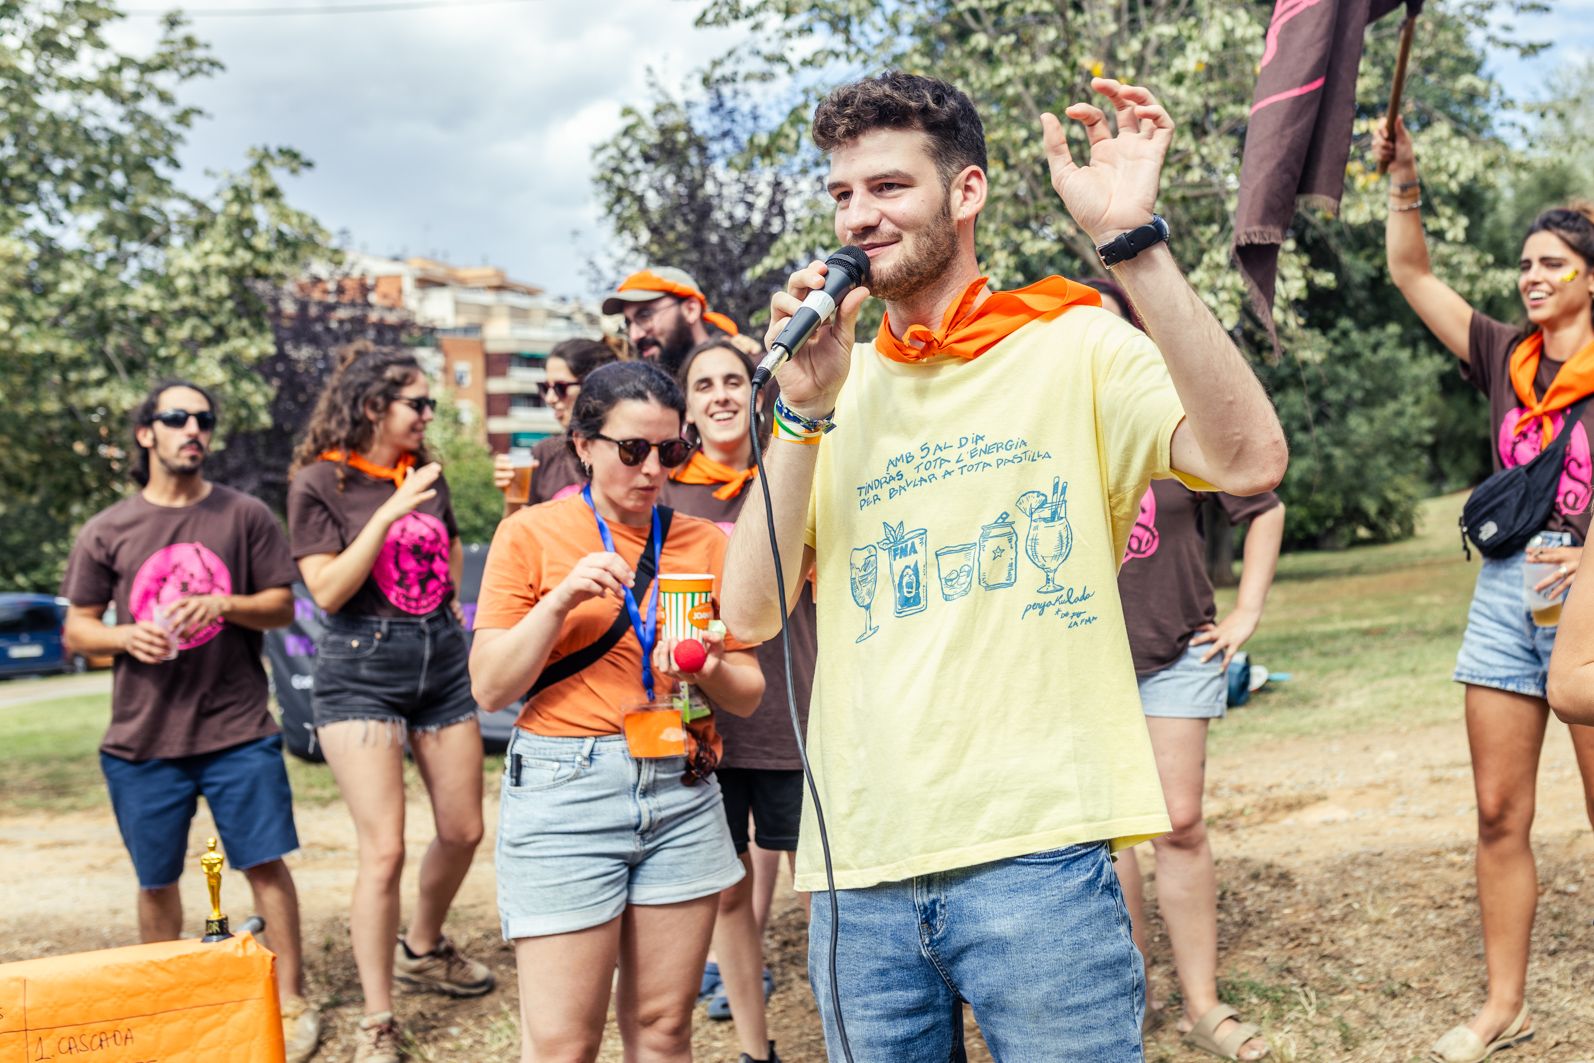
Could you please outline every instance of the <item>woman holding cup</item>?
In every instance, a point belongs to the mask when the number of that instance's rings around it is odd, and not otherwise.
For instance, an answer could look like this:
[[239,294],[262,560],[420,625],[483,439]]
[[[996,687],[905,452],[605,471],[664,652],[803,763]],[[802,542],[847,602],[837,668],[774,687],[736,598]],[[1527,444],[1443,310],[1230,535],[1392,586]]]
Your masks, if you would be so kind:
[[545,361],[545,378],[542,389],[545,401],[565,433],[540,440],[529,452],[512,450],[510,454],[495,456],[493,485],[505,493],[505,517],[526,505],[534,505],[570,493],[584,482],[581,467],[569,445],[568,428],[573,408],[580,392],[581,382],[589,372],[619,358],[613,348],[603,340],[573,339],[556,344]]
[[[1577,578],[1591,517],[1590,437],[1594,430],[1594,403],[1571,415],[1594,388],[1594,211],[1585,206],[1543,211],[1529,228],[1519,256],[1517,286],[1527,325],[1515,328],[1480,313],[1433,273],[1423,229],[1421,188],[1411,138],[1397,117],[1391,137],[1382,126],[1375,131],[1374,156],[1389,171],[1391,186],[1386,238],[1390,277],[1427,327],[1460,360],[1462,374],[1489,399],[1491,447],[1495,472],[1524,465],[1564,434],[1560,483],[1543,531],[1557,538],[1530,543],[1528,551],[1483,559],[1454,676],[1465,688],[1465,711],[1478,807],[1477,878],[1488,992],[1481,1010],[1436,1041],[1430,1055],[1443,1063],[1471,1063],[1532,1038],[1534,1030],[1524,993],[1539,883],[1530,843],[1539,756],[1548,722],[1547,669],[1557,633],[1551,609]],[[1587,800],[1594,810],[1594,729],[1570,727]]]
[[[741,878],[711,768],[717,740],[712,718],[662,729],[633,725],[637,720],[669,722],[669,695],[685,673],[675,663],[675,642],[659,626],[658,573],[712,573],[717,584],[728,540],[714,525],[657,505],[668,470],[685,462],[689,448],[681,436],[684,402],[676,382],[651,362],[601,366],[584,380],[570,420],[570,446],[588,474],[582,492],[517,512],[499,526],[489,554],[478,604],[471,668],[475,697],[487,708],[504,707],[529,690],[506,755],[496,857],[500,917],[505,938],[513,942],[521,980],[522,1060],[597,1057],[617,961],[619,965],[617,1015],[628,1058],[689,1058],[695,986],[707,953],[719,892]],[[706,657],[689,681],[721,710],[744,715],[757,707],[765,685],[755,654],[735,640],[705,631]]]

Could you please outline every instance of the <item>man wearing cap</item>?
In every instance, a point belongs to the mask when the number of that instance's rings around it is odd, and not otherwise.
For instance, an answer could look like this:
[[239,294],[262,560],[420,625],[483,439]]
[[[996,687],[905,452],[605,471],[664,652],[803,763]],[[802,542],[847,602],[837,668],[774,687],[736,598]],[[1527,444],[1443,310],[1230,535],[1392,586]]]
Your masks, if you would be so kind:
[[632,273],[602,305],[602,314],[623,313],[627,322],[629,339],[641,357],[659,362],[672,376],[676,374],[686,353],[705,340],[717,329],[735,337],[739,332],[738,326],[728,317],[708,309],[706,297],[692,277],[684,271],[673,267],[655,266]]

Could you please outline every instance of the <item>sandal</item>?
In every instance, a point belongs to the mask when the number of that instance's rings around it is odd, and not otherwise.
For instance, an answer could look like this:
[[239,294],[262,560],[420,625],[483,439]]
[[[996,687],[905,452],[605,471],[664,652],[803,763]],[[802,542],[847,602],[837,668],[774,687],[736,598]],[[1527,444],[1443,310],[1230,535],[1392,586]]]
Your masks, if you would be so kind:
[[[1239,1021],[1237,1011],[1233,1007],[1220,1003],[1208,1011],[1183,1038],[1185,1043],[1222,1059],[1240,1060],[1239,1051],[1248,1041],[1261,1038],[1261,1029],[1254,1024]],[[1237,1020],[1222,1038],[1215,1037],[1215,1032],[1220,1025],[1231,1019]],[[1261,1058],[1265,1058],[1271,1050],[1265,1047]]]
[[1535,1032],[1532,1028],[1523,1030],[1529,1014],[1525,1003],[1514,1021],[1502,1031],[1494,1041],[1486,1044],[1475,1032],[1465,1025],[1457,1026],[1446,1032],[1430,1049],[1429,1058],[1436,1063],[1481,1063],[1491,1057],[1495,1052],[1515,1047],[1532,1039]]

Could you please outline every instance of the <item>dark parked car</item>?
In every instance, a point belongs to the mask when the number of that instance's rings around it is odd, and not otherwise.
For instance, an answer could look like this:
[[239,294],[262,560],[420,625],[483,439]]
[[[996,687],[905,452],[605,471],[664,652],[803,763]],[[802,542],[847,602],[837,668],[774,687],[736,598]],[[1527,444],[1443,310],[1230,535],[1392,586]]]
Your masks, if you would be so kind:
[[65,600],[42,594],[4,593],[0,595],[0,676],[81,671],[87,665],[82,657],[67,652],[62,640],[62,631],[66,610]]

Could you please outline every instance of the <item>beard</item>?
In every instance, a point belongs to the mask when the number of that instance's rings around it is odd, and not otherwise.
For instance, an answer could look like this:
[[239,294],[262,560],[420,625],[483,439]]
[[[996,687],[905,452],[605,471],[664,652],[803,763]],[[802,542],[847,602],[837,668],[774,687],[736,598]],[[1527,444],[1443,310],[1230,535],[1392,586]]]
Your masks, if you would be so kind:
[[185,477],[197,475],[201,472],[207,453],[202,449],[198,454],[185,454],[181,452],[170,456],[157,453],[157,459],[166,472],[175,477]]
[[950,204],[943,202],[942,209],[935,219],[913,234],[911,244],[904,238],[900,243],[902,254],[897,262],[887,267],[872,270],[868,285],[871,294],[888,302],[897,302],[912,298],[937,281],[949,268],[957,255],[957,232],[952,220]]
[[637,352],[644,360],[654,360],[673,376],[677,374],[680,366],[686,355],[695,345],[693,333],[686,321],[677,317],[672,326],[660,336],[645,338],[637,344]]

